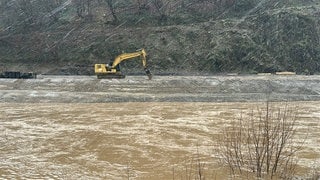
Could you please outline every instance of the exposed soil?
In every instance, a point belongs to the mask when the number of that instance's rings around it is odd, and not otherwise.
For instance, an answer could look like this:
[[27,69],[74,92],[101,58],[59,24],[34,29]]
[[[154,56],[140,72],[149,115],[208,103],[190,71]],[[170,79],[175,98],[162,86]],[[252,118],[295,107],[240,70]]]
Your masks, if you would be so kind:
[[320,76],[302,76],[298,75],[284,76],[271,75],[261,76],[256,75],[246,76],[154,76],[153,80],[148,80],[146,76],[128,76],[124,79],[104,79],[100,80],[93,76],[45,76],[39,75],[37,79],[29,79],[25,80],[15,79],[0,79],[0,102],[31,103],[37,102],[84,103],[121,102],[238,102],[261,101],[316,101],[320,100]]

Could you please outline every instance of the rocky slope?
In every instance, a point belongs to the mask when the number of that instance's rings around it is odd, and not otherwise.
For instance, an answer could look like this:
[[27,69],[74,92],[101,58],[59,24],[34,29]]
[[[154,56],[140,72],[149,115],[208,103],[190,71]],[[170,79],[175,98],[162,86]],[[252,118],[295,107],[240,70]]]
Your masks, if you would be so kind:
[[[110,17],[101,21],[101,11],[97,6],[91,5],[96,13],[92,15],[91,19],[81,18],[71,13],[74,8],[74,4],[70,3],[60,11],[59,16],[54,20],[43,20],[38,23],[26,23],[18,19],[12,24],[6,25],[3,20],[0,29],[0,69],[5,70],[12,70],[35,71],[39,73],[56,74],[92,74],[94,63],[106,63],[122,52],[131,52],[144,47],[149,55],[148,60],[151,70],[157,74],[205,74],[234,72],[247,74],[259,72],[294,71],[300,74],[310,74],[319,73],[320,46],[319,39],[319,18],[320,6],[318,1],[283,1],[279,2],[262,0],[248,0],[241,3],[227,4],[220,11],[214,1],[203,1],[195,2],[191,1],[187,4],[181,4],[185,1],[178,1],[179,6],[160,6],[167,9],[164,12],[153,16],[125,9],[126,3],[122,6],[118,5],[118,20],[110,22]],[[125,72],[131,74],[140,73],[140,61],[126,61],[122,67]],[[148,12],[157,7],[148,4]],[[9,4],[2,3],[2,9]]]

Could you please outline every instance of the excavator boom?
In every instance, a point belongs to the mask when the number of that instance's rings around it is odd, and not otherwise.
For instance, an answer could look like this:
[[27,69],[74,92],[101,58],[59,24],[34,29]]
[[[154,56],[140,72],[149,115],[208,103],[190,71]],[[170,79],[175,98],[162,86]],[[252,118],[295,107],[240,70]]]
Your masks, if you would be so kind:
[[113,60],[112,68],[114,68],[123,61],[129,59],[141,56],[143,67],[146,67],[146,55],[147,55],[144,49],[138,51],[137,52],[131,53],[125,53],[120,55],[116,57],[114,61]]
[[116,57],[113,62],[112,62],[108,64],[95,64],[95,73],[99,79],[108,78],[108,79],[113,78],[125,78],[125,75],[122,74],[119,66],[122,61],[128,60],[136,57],[140,57],[142,61],[142,64],[146,74],[150,80],[152,79],[152,75],[150,71],[147,67],[146,57],[147,55],[144,49],[141,49],[136,52],[130,53],[124,53]]

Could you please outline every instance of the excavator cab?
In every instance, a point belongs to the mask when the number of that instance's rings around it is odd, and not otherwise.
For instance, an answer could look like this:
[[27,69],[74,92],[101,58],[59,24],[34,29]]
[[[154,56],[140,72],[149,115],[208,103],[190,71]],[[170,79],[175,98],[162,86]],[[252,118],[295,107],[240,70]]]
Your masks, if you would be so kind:
[[121,73],[120,69],[120,65],[118,65],[113,68],[112,69],[112,64],[111,62],[111,66],[109,62],[109,64],[95,64],[95,74],[96,74],[98,79],[118,79],[125,78],[125,75]]
[[115,69],[117,72],[120,72],[120,64],[116,65],[113,69],[112,67],[113,63],[113,61],[107,64],[106,65],[107,70]]

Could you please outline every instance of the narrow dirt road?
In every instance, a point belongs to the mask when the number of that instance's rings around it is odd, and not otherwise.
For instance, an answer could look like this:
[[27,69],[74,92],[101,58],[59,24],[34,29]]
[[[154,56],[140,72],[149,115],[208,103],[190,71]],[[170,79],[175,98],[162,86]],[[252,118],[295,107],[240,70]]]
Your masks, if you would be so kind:
[[150,81],[144,76],[129,76],[125,79],[99,80],[94,76],[40,76],[36,79],[19,80],[13,79],[0,79],[0,102],[26,102],[76,103],[127,102],[239,102],[262,101],[315,101],[320,100],[320,76],[278,76],[272,75],[270,76],[156,76]]

